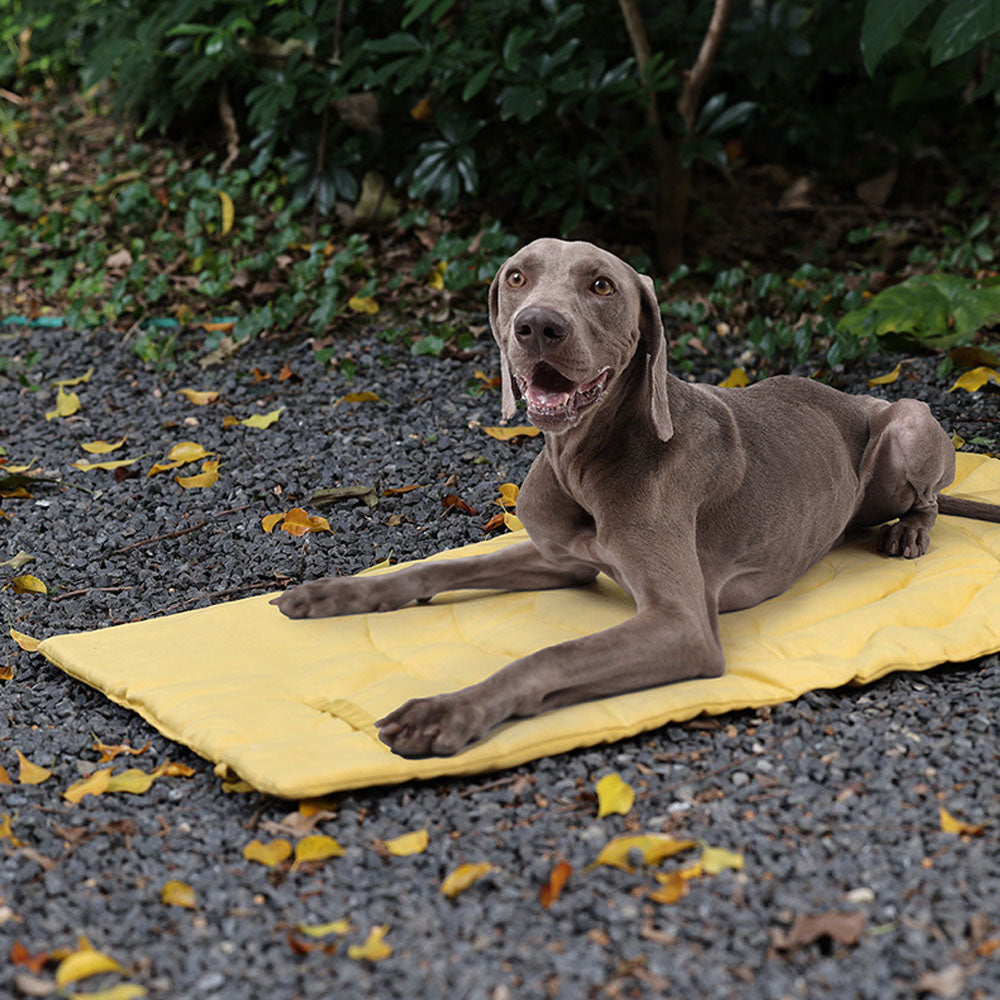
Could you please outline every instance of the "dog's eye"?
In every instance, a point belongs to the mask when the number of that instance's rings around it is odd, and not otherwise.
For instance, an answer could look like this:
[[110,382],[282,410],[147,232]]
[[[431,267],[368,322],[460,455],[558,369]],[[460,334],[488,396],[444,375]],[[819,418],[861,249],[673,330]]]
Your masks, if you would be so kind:
[[522,272],[515,270],[511,270],[506,277],[506,281],[509,286],[515,288],[520,288],[527,282]]
[[610,280],[603,276],[598,278],[591,284],[591,291],[600,296],[605,297],[614,293],[615,289],[614,285]]

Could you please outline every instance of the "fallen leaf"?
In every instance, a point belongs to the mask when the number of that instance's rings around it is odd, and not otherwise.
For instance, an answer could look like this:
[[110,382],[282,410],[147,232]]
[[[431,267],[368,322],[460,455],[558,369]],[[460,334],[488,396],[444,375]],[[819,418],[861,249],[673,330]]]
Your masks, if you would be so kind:
[[29,652],[36,652],[41,641],[31,637],[26,634],[19,632],[11,627],[9,630],[11,637],[22,650]]
[[411,484],[401,487],[387,488],[382,491],[382,497],[388,497],[406,493],[416,489],[422,488],[420,484]]
[[109,453],[123,446],[128,437],[124,436],[116,441],[109,442],[103,440],[99,440],[88,442],[81,442],[80,447],[87,452],[91,454],[104,454]]
[[172,905],[192,909],[197,908],[195,890],[187,883],[176,880],[168,880],[161,889],[161,902],[168,905]]
[[99,795],[108,790],[112,769],[108,767],[94,771],[91,775],[69,786],[63,793],[63,797],[72,804],[77,804],[87,795]]
[[352,928],[348,918],[331,921],[326,923],[311,925],[300,923],[296,925],[297,929],[302,933],[312,938],[319,938],[327,936],[331,934],[344,935],[350,932]]
[[666,904],[674,904],[687,895],[690,890],[690,879],[684,878],[680,872],[676,871],[657,876],[662,884],[659,889],[649,892],[648,897],[654,901]]
[[328,520],[320,515],[310,515],[302,508],[295,507],[285,513],[284,521],[280,529],[297,537],[312,532],[327,531],[331,530]]
[[885,374],[868,379],[868,383],[869,387],[893,383],[899,378],[902,366],[902,360],[893,370]]
[[448,494],[441,498],[441,504],[445,509],[453,508],[470,515],[475,515],[479,512],[475,508],[471,506],[456,494]]
[[21,785],[35,785],[40,784],[52,776],[52,771],[33,763],[24,756],[21,752],[22,751],[15,749],[19,762],[19,773],[18,780]]
[[329,836],[316,834],[304,837],[295,844],[293,871],[301,864],[308,861],[321,861],[333,857],[343,856],[345,850],[337,840]]
[[0,785],[12,785],[13,783],[5,767],[0,763]]
[[539,902],[547,909],[558,899],[565,884],[572,872],[572,866],[564,860],[560,860],[554,867],[547,882],[541,888],[539,892]]
[[716,875],[727,869],[741,870],[744,865],[744,857],[740,854],[723,848],[704,846],[699,862],[705,874],[710,875]]
[[444,290],[444,275],[448,268],[448,262],[443,260],[436,264],[429,274],[426,283],[430,287],[437,290]]
[[255,414],[238,422],[245,426],[260,429],[266,429],[275,423],[279,418],[285,407],[281,407],[265,414]]
[[433,110],[429,97],[425,95],[410,108],[410,114],[413,119],[420,122],[428,121],[433,116]]
[[210,459],[203,462],[201,473],[185,477],[175,476],[175,482],[184,489],[205,488],[213,486],[219,479],[218,468],[221,460],[215,459]]
[[348,308],[354,312],[372,315],[378,314],[379,309],[379,305],[372,297],[352,296],[348,302]]
[[[182,777],[191,777],[196,773],[195,769],[183,763],[167,761],[157,766],[152,773],[153,777],[167,776]],[[138,755],[146,749],[145,745],[140,751],[132,751],[132,755]]]
[[211,453],[198,443],[191,441],[182,441],[175,445],[169,450],[166,462],[158,463],[149,470],[147,477],[151,476],[157,473],[174,469],[181,465],[208,457]]
[[106,791],[110,793],[123,792],[131,794],[144,794],[152,785],[156,775],[141,770],[137,768],[129,768],[117,774],[110,777]]
[[483,532],[488,534],[494,532],[499,531],[505,528],[505,512],[498,512],[492,516],[489,520],[483,527]]
[[11,586],[16,594],[23,594],[32,593],[47,594],[47,587],[40,579],[33,575],[25,574],[11,578]]
[[54,380],[51,384],[61,387],[69,387],[84,383],[89,383],[94,370],[92,366],[82,375],[66,379]]
[[970,393],[977,391],[991,380],[1000,385],[1000,371],[990,367],[980,366],[964,373],[957,379],[948,392],[952,392],[960,388]]
[[631,786],[616,773],[603,776],[596,784],[596,790],[598,798],[598,819],[610,814],[627,815],[634,805],[635,795]]
[[0,562],[0,566],[4,567],[8,567],[15,572],[31,562],[35,561],[35,557],[29,554],[23,550],[19,550],[14,556],[4,562]]
[[500,499],[493,501],[505,509],[516,507],[519,495],[519,486],[513,483],[504,483],[499,488]]
[[504,512],[503,517],[504,524],[509,531],[521,531],[525,530],[524,525],[516,515],[508,512]]
[[945,833],[978,836],[984,834],[984,826],[979,824],[970,824],[953,817],[943,806],[939,808],[939,818],[941,831]]
[[[101,462],[89,462],[79,461],[71,463],[71,467],[75,468],[80,471],[91,471],[96,469],[105,470],[114,470],[127,467],[141,460],[144,456],[138,456],[130,459],[124,459],[112,460]],[[159,471],[156,467],[147,474],[152,475],[154,471]]]
[[476,369],[473,374],[473,378],[480,380],[488,388],[498,388],[502,384],[502,380],[500,376],[491,377],[485,374],[483,371]]
[[953,431],[951,439],[954,449],[958,451],[965,446],[966,440]]
[[381,402],[380,398],[376,393],[369,391],[357,391],[345,395],[339,398],[334,404],[334,409],[342,403],[377,402]]
[[184,396],[193,404],[197,406],[204,406],[217,400],[219,396],[219,391],[201,390],[197,390],[190,388],[178,389],[178,393]]
[[811,944],[823,937],[829,937],[839,943],[846,945],[857,944],[866,923],[866,914],[862,911],[847,912],[829,911],[818,915],[806,914],[798,915],[788,933],[776,935],[776,945],[780,950],[788,951]]
[[106,989],[93,992],[74,992],[70,994],[70,1000],[136,1000],[147,995],[147,989],[139,984],[129,983],[120,983]]
[[502,441],[507,441],[520,436],[532,437],[536,436],[541,432],[539,428],[528,425],[523,426],[498,427],[481,427],[484,432],[495,439]]
[[24,967],[35,974],[40,973],[45,964],[51,959],[50,953],[44,951],[32,955],[20,941],[15,940],[11,947],[10,956],[11,964]]
[[351,945],[348,950],[348,955],[351,959],[375,962],[390,957],[394,949],[383,940],[389,929],[389,925],[381,925],[372,927],[367,938],[362,945]]
[[100,758],[98,763],[104,763],[114,760],[118,755],[138,756],[144,754],[150,746],[150,741],[147,741],[142,747],[135,749],[130,746],[125,744],[111,745],[106,744],[98,740],[92,744],[92,748],[100,753]]
[[1000,937],[996,937],[982,941],[976,946],[976,953],[981,957],[989,957],[1000,950]]
[[441,893],[449,898],[453,898],[470,887],[474,883],[489,873],[495,870],[494,866],[488,862],[462,864],[449,873],[443,881],[440,889]]
[[420,830],[404,834],[382,842],[382,846],[391,854],[395,856],[407,856],[422,853],[426,850],[429,842],[428,830],[425,828]]
[[726,378],[719,383],[719,387],[727,388],[734,387],[746,387],[749,383],[749,379],[744,369],[740,368],[734,368]]
[[938,971],[927,971],[921,974],[916,985],[918,991],[931,993],[946,1000],[954,1000],[962,995],[966,972],[959,964],[952,964]]
[[343,500],[352,499],[359,499],[372,510],[378,505],[378,494],[374,486],[360,485],[349,485],[338,487],[322,487],[315,490],[309,499],[310,503],[321,508],[326,507]]
[[231,231],[234,223],[235,213],[235,209],[233,201],[230,195],[226,192],[220,189],[215,189],[215,192],[218,196],[220,200],[221,214],[221,224],[220,235],[225,236]]
[[277,838],[265,844],[255,838],[243,848],[243,855],[246,860],[259,862],[269,868],[281,863],[292,855],[292,847],[290,842],[283,838]]
[[298,810],[304,817],[311,817],[322,812],[328,812],[332,814],[336,811],[337,805],[335,798],[326,796],[303,799],[299,802]]
[[13,679],[13,668],[9,663],[0,665],[0,680],[6,681]]
[[58,385],[56,405],[53,410],[46,412],[45,416],[46,422],[58,417],[67,417],[72,415],[79,411],[80,407],[80,401],[77,394],[65,391],[62,385]]
[[12,847],[20,847],[24,846],[24,842],[14,836],[9,814],[4,813],[0,821],[0,841],[7,840]]
[[55,978],[58,986],[63,986],[94,975],[105,972],[115,972],[124,973],[124,969],[116,960],[86,944],[74,952],[63,958],[56,970]]
[[693,840],[679,840],[664,834],[640,834],[638,835],[626,835],[615,838],[604,847],[589,868],[605,865],[616,867],[627,872],[635,871],[634,867],[629,861],[629,856],[633,850],[641,855],[643,864],[654,865],[667,857],[696,846],[697,842]]

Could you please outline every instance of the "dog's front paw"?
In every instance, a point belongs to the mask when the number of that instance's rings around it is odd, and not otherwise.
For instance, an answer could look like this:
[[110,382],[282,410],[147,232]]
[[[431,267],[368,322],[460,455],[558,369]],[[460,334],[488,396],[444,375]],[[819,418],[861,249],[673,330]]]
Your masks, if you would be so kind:
[[484,715],[472,701],[457,693],[410,700],[377,722],[380,738],[396,753],[404,757],[449,756],[461,750],[466,744],[483,736],[489,728]]
[[373,580],[350,577],[336,577],[316,580],[290,589],[272,599],[269,603],[276,605],[283,614],[293,619],[326,617],[389,610],[382,606],[382,601]]
[[909,559],[916,558],[926,553],[929,547],[929,532],[925,527],[912,524],[904,518],[892,524],[882,526],[879,533],[878,547],[881,552],[890,556],[903,557]]

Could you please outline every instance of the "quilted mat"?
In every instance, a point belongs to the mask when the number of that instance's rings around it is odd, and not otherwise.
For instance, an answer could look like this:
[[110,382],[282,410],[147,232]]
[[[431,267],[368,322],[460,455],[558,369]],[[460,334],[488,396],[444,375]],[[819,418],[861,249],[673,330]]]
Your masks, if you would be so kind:
[[[261,791],[290,799],[345,789],[501,769],[577,747],[612,741],[697,715],[785,702],[811,689],[869,682],[895,670],[922,670],[947,661],[960,662],[1000,650],[1000,525],[942,516],[932,532],[930,552],[914,562],[878,556],[871,532],[832,551],[785,593],[754,608],[721,616],[721,633],[728,666],[724,677],[689,681],[559,709],[504,725],[454,757],[408,760],[395,755],[379,741],[372,722],[411,697],[452,690],[482,679],[509,661],[541,647],[612,626],[634,613],[631,600],[607,577],[583,588],[524,593],[464,592],[439,595],[433,602],[388,613],[299,621],[285,619],[266,595],[95,631],[52,636],[39,649],[55,665],[141,715],[165,735],[233,771]],[[1000,503],[1000,461],[961,453],[953,492],[976,499]],[[521,535],[506,535],[432,557],[460,557],[492,550],[518,540]]]

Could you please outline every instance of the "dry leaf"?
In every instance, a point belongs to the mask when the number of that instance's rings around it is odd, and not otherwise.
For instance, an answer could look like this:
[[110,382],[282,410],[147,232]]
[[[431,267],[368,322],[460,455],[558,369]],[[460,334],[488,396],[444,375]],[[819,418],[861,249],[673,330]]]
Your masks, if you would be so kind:
[[24,846],[24,842],[14,836],[9,814],[4,813],[0,820],[0,841],[7,840],[12,847],[19,847]]
[[100,758],[98,763],[105,763],[113,760],[119,755],[123,754],[131,756],[136,756],[141,755],[147,751],[150,745],[150,741],[147,741],[140,749],[134,749],[128,745],[124,744],[114,745],[108,745],[98,740],[92,744],[92,748],[100,753]]
[[503,517],[503,521],[506,528],[510,531],[521,531],[525,530],[524,525],[516,515],[508,512],[504,512]]
[[52,959],[48,952],[40,952],[32,955],[20,941],[13,941],[10,952],[10,960],[11,964],[24,967],[35,974],[40,973],[45,964]]
[[220,463],[218,459],[210,459],[203,462],[201,473],[186,477],[175,476],[175,482],[184,489],[201,488],[206,488],[215,484],[219,478],[218,469]]
[[132,794],[144,794],[151,786],[156,776],[136,768],[129,768],[116,775],[110,777],[106,790],[110,793],[121,792]]
[[429,842],[428,830],[425,828],[420,830],[404,834],[382,842],[382,846],[391,854],[395,856],[407,856],[421,853],[426,850]]
[[471,506],[456,494],[448,494],[441,498],[441,504],[445,509],[453,508],[470,515],[475,515],[478,513],[477,509]]
[[63,986],[94,975],[105,972],[117,972],[121,973],[125,971],[116,960],[85,943],[78,950],[63,958],[56,970],[55,978],[58,986]]
[[520,436],[532,437],[537,435],[541,432],[539,428],[528,425],[521,426],[501,427],[482,427],[483,431],[490,436],[501,441],[507,441]]
[[292,870],[296,869],[301,863],[309,861],[321,861],[333,857],[340,857],[346,852],[336,839],[326,835],[311,835],[303,838],[296,843],[294,852],[295,856]]
[[983,825],[966,823],[954,817],[943,807],[939,807],[939,818],[941,831],[945,833],[978,836],[984,834],[984,829]]
[[951,439],[954,449],[957,451],[961,450],[966,444],[966,440],[953,431]]
[[369,391],[359,391],[357,392],[349,393],[339,398],[334,404],[334,408],[343,403],[376,402],[381,402],[380,398],[376,393]]
[[61,387],[69,387],[83,383],[89,383],[94,370],[92,366],[82,375],[66,379],[54,380],[52,384]]
[[35,557],[29,554],[23,550],[19,550],[14,556],[4,562],[0,562],[0,567],[8,567],[15,572],[31,562],[35,561]]
[[13,783],[5,767],[0,763],[0,785],[12,785]]
[[182,441],[172,447],[168,453],[168,458],[166,462],[158,463],[149,470],[147,477],[151,476],[157,473],[174,469],[181,465],[208,457],[211,453],[198,443],[191,441]]
[[79,411],[80,407],[80,401],[77,394],[65,391],[60,384],[57,391],[56,407],[52,410],[45,413],[46,422],[58,417],[67,417],[72,415]]
[[80,447],[87,452],[91,454],[104,454],[109,453],[123,446],[128,437],[124,436],[116,441],[109,442],[103,440],[99,440],[88,442],[81,442]]
[[129,983],[120,983],[106,989],[93,992],[73,992],[68,1000],[134,1000],[147,996],[147,989],[139,984]]
[[634,789],[615,772],[604,776],[596,784],[596,790],[598,798],[598,819],[610,814],[626,815],[632,809],[635,798]]
[[436,264],[429,274],[426,283],[430,287],[437,290],[444,290],[444,275],[448,268],[448,262],[443,260]]
[[449,898],[453,898],[490,872],[494,871],[494,866],[488,862],[461,864],[442,881],[440,892]]
[[505,509],[517,507],[516,506],[519,495],[519,487],[513,483],[504,483],[499,488],[500,499],[493,501]]
[[955,1000],[962,995],[966,973],[962,966],[954,963],[940,970],[924,972],[919,978],[916,985],[917,990],[922,992],[931,993],[946,1000]]
[[[153,777],[168,776],[191,777],[196,773],[194,768],[178,762],[171,762],[167,761],[157,766],[152,773]],[[136,755],[144,751],[132,751]]]
[[415,121],[424,122],[429,120],[433,114],[432,106],[428,96],[426,95],[410,108],[410,115]]
[[354,312],[372,315],[378,314],[379,309],[379,304],[371,297],[352,296],[348,302],[348,308]]
[[719,383],[719,387],[727,388],[734,387],[746,387],[749,383],[749,379],[744,369],[740,368],[734,368],[726,378]]
[[[127,467],[141,460],[144,456],[138,456],[130,459],[124,459],[112,460],[101,462],[89,462],[79,461],[71,463],[71,467],[75,468],[80,471],[91,471],[95,469],[106,470],[113,470]],[[159,471],[157,466],[147,474],[150,475],[155,471]]]
[[394,949],[383,940],[389,929],[388,924],[372,927],[366,940],[363,944],[349,946],[348,955],[351,959],[375,962],[389,957]]
[[971,393],[977,391],[991,380],[1000,385],[1000,371],[990,367],[980,366],[964,373],[958,378],[948,392],[952,392],[959,388]]
[[260,862],[268,867],[272,867],[284,861],[292,855],[292,847],[288,840],[277,838],[265,844],[255,838],[245,846],[242,853],[246,860]]
[[649,892],[648,897],[657,902],[668,904],[674,904],[687,895],[690,889],[690,879],[686,878],[679,872],[676,871],[657,876],[662,885],[659,889]]
[[705,844],[699,863],[705,874],[710,875],[716,875],[727,869],[741,870],[744,865],[744,859],[742,855],[724,848],[712,847]]
[[328,812],[332,815],[336,810],[337,804],[334,798],[326,796],[303,799],[299,803],[298,810],[304,817],[311,817],[321,812]]
[[29,652],[36,652],[41,641],[16,630],[11,627],[9,630],[11,637],[22,650]]
[[634,867],[629,861],[629,856],[633,850],[641,855],[643,864],[655,865],[665,858],[698,845],[695,840],[679,840],[664,834],[642,834],[621,836],[613,839],[602,849],[590,868],[602,865],[616,867],[627,872],[635,871]]
[[902,366],[902,361],[891,371],[882,375],[868,379],[868,383],[869,387],[893,383],[899,378]]
[[31,762],[22,754],[20,750],[14,750],[19,760],[19,775],[18,780],[21,785],[35,785],[40,784],[52,776],[52,771]]
[[161,903],[192,909],[196,909],[196,897],[195,890],[187,883],[176,880],[168,880],[161,889]]
[[483,527],[483,532],[487,534],[505,529],[505,512],[498,512],[491,517]]
[[214,391],[196,390],[191,388],[178,389],[178,393],[184,396],[193,404],[197,406],[204,406],[217,400],[219,396],[219,391]]
[[388,497],[406,493],[416,489],[422,488],[420,484],[411,484],[401,487],[387,488],[382,491],[382,497]]
[[286,407],[281,407],[265,414],[255,414],[238,422],[245,426],[260,429],[266,429],[276,422]]
[[220,200],[221,214],[221,226],[220,235],[225,236],[231,231],[234,223],[235,215],[235,209],[233,201],[230,195],[221,189],[215,189],[215,192],[218,196]]
[[798,915],[788,933],[776,935],[776,946],[781,950],[791,950],[811,944],[823,937],[828,937],[841,944],[850,945],[857,944],[866,923],[866,915],[863,911],[847,912],[829,911],[818,915],[802,914]]
[[547,909],[558,899],[565,884],[572,872],[572,866],[564,860],[560,860],[554,867],[546,884],[542,886],[539,892],[539,902]]
[[331,934],[344,935],[350,932],[352,928],[349,919],[343,918],[322,924],[310,925],[299,923],[296,926],[300,932],[312,938],[319,938],[327,936]]
[[69,786],[63,793],[63,797],[73,804],[77,804],[87,795],[99,795],[108,790],[112,769],[108,767],[94,771],[91,775]]
[[40,579],[35,576],[27,574],[11,578],[11,586],[16,594],[23,594],[32,593],[47,594],[47,587]]
[[307,533],[331,530],[328,520],[320,515],[310,515],[302,508],[297,507],[288,510],[285,514],[281,529],[295,536],[301,536]]

